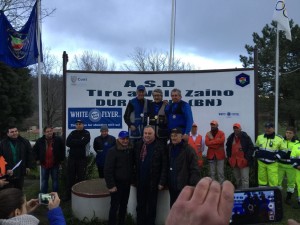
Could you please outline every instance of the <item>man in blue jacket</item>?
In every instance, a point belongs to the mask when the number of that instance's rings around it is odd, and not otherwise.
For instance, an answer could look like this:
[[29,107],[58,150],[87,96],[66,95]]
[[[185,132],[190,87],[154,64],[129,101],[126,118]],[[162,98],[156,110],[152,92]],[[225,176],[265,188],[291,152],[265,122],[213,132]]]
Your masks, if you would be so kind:
[[179,127],[182,129],[183,135],[183,140],[188,141],[190,131],[191,131],[192,126],[193,122],[193,118],[192,111],[190,105],[186,102],[182,100],[181,91],[176,88],[171,91],[171,93],[172,103],[166,106],[165,110],[166,116],[167,114],[169,132],[173,129]]

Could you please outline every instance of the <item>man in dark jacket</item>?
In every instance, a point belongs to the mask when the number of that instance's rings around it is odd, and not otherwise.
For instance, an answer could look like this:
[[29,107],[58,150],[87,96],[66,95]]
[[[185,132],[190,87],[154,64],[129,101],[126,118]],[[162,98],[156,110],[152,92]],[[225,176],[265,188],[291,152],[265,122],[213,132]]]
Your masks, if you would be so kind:
[[182,189],[187,185],[191,186],[195,186],[200,179],[200,170],[198,164],[198,158],[194,150],[187,142],[182,140],[183,136],[182,131],[183,130],[179,127],[171,130],[171,142],[168,146],[169,162],[169,184],[168,184],[170,195],[170,208],[174,204]]
[[41,193],[48,193],[48,183],[49,177],[51,174],[52,184],[52,192],[58,192],[58,185],[59,181],[58,180],[59,168],[62,162],[65,158],[65,148],[63,140],[59,137],[54,135],[52,126],[47,126],[43,128],[44,135],[37,140],[33,148],[33,151],[35,155],[35,159],[38,165],[41,165]]
[[67,193],[65,200],[69,200],[71,196],[71,189],[74,184],[78,182],[82,181],[86,179],[87,157],[87,152],[89,151],[90,137],[90,132],[84,129],[84,124],[82,120],[77,120],[75,124],[76,124],[76,129],[70,133],[66,140],[66,144],[69,149],[69,153],[67,169],[68,181]]
[[100,130],[101,135],[99,136],[94,139],[93,147],[95,152],[96,152],[96,162],[98,170],[99,176],[99,178],[104,178],[104,168],[106,156],[108,152],[109,149],[113,147],[116,143],[116,138],[111,135],[108,134],[108,130],[109,132],[107,125],[103,125]]
[[[24,183],[24,176],[30,172],[30,170],[33,166],[33,158],[32,149],[29,141],[26,139],[20,136],[18,130],[15,126],[10,126],[7,131],[7,137],[1,141],[0,146],[0,156],[3,156],[6,162],[7,162],[6,167],[7,174],[10,175],[9,182],[10,183],[4,187],[14,187],[22,190]],[[13,170],[12,170],[19,162],[20,164]]]
[[162,190],[166,186],[167,180],[167,156],[165,148],[165,144],[160,142],[158,139],[155,139],[155,132],[154,127],[150,126],[145,126],[143,134],[143,140],[137,143],[135,150],[135,160],[137,176],[137,225],[155,225],[156,213],[158,190]]
[[129,141],[129,133],[126,131],[121,131],[118,136],[116,143],[116,145],[109,150],[105,161],[104,174],[106,185],[109,190],[111,198],[111,204],[109,212],[109,225],[117,225],[117,211],[118,213],[118,225],[125,225],[125,218],[126,214],[131,182],[133,179],[134,152],[133,145]]
[[240,124],[236,122],[233,126],[233,132],[228,138],[226,144],[226,151],[228,159],[230,165],[233,169],[233,174],[235,178],[236,182],[236,188],[249,188],[249,168],[253,163],[254,144],[251,139],[246,132],[243,132]]

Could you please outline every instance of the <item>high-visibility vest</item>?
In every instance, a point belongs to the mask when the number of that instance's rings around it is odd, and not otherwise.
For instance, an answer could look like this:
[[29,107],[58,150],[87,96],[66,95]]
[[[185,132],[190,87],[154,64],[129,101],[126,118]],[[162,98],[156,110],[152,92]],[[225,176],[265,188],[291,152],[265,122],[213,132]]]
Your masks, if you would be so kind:
[[6,173],[6,166],[7,162],[5,160],[3,156],[0,156],[0,176],[4,176]]
[[195,151],[198,157],[198,163],[199,167],[202,167],[203,166],[202,149],[203,148],[202,143],[202,137],[199,133],[196,137],[195,142],[192,136],[190,134],[189,138],[188,143]]

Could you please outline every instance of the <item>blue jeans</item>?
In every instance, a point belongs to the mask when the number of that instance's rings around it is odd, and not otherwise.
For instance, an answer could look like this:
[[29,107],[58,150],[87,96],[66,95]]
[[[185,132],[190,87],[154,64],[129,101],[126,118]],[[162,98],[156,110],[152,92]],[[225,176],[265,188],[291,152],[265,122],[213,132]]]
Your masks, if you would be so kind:
[[42,184],[41,187],[41,193],[48,193],[48,183],[49,177],[51,174],[52,184],[52,191],[54,192],[58,192],[58,180],[59,166],[57,165],[58,166],[54,166],[51,168],[47,169],[42,166],[41,167]]

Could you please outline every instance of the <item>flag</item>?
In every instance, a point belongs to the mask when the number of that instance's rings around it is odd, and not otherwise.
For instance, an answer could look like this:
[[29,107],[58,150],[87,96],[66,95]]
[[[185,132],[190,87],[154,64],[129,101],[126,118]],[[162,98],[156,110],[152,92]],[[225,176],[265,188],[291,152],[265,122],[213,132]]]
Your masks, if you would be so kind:
[[274,19],[277,23],[277,29],[285,31],[285,35],[287,39],[291,41],[292,40],[291,35],[291,31],[289,23],[289,20],[286,9],[285,0],[277,0],[273,16],[273,21]]
[[[14,68],[20,68],[28,66],[37,63],[39,54],[37,41],[38,39],[38,32],[37,7],[37,3],[35,3],[29,18],[23,27],[18,31],[14,29],[3,12],[0,10],[0,60],[6,64]],[[42,52],[40,56],[42,62]],[[40,43],[40,49],[42,49]]]

